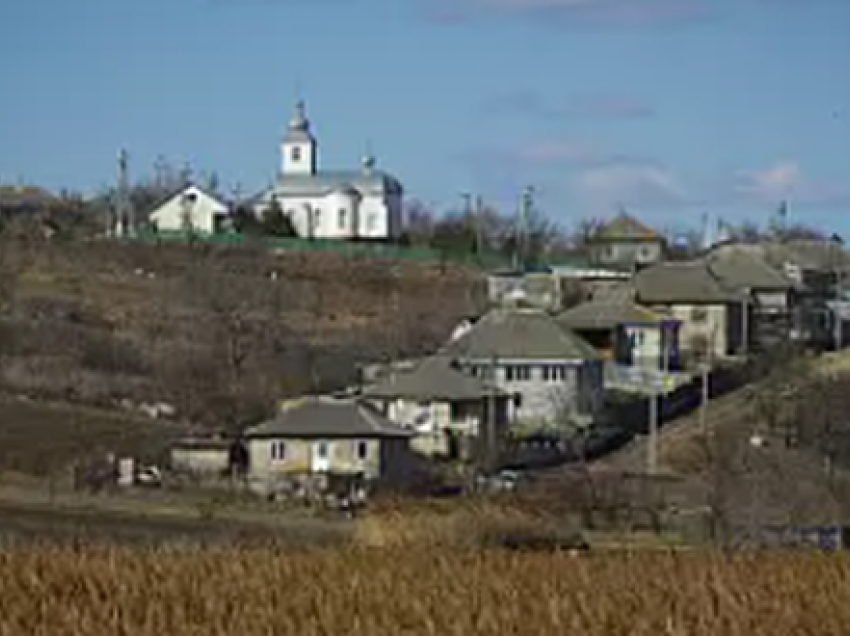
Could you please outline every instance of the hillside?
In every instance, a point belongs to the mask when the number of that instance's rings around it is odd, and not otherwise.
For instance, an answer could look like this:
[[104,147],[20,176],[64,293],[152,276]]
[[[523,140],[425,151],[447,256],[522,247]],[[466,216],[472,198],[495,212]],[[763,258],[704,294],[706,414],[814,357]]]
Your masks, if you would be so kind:
[[[707,403],[703,428],[698,410],[663,426],[659,435],[658,454],[663,494],[659,495],[683,510],[707,512],[713,522],[752,530],[762,524],[823,524],[850,520],[850,443],[846,414],[850,395],[847,372],[850,367],[850,352],[799,360],[784,368],[773,368],[752,384]],[[590,473],[601,482],[645,472],[649,442],[644,436],[618,452],[594,462]]]
[[308,391],[332,390],[355,380],[357,364],[395,356],[413,355],[429,351],[444,339],[459,319],[479,306],[479,274],[470,270],[329,253],[271,253],[256,247],[219,247],[178,244],[147,245],[99,241],[77,242],[50,240],[32,235],[2,238],[0,260],[0,390],[17,395],[113,408],[122,403],[167,402],[192,421],[225,428],[264,414],[276,398]]

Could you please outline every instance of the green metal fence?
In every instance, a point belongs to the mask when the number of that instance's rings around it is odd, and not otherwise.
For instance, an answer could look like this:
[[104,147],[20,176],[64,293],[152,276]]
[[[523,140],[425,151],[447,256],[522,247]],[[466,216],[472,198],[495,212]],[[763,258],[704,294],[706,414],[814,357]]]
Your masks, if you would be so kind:
[[201,242],[224,246],[261,245],[269,249],[279,249],[289,251],[325,252],[357,256],[371,256],[397,260],[404,260],[423,263],[449,263],[489,269],[504,267],[508,262],[502,255],[493,253],[485,254],[466,254],[419,247],[409,247],[385,243],[369,242],[355,242],[342,240],[269,237],[263,237],[231,233],[204,234],[196,233],[190,237],[186,232],[178,231],[140,232],[136,239],[145,242],[170,241],[186,241],[190,239]]

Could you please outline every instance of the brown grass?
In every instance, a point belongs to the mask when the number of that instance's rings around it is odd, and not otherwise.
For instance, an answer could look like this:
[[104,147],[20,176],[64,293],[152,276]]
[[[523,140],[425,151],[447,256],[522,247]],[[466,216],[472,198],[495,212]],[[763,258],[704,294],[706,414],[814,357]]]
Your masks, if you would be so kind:
[[845,558],[775,553],[727,556],[717,553],[612,553],[582,557],[483,551],[453,551],[428,548],[402,550],[336,550],[290,553],[268,549],[46,549],[0,553],[0,635],[59,634],[70,636],[133,635],[230,636],[345,634],[371,636],[408,634],[463,635],[538,634],[660,636],[777,636],[805,634],[844,634],[850,618],[850,565]]

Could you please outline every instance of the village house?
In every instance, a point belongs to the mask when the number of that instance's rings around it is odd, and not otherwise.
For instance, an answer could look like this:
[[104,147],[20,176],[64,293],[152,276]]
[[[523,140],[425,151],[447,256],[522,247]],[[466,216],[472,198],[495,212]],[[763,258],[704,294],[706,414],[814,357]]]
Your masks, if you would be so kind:
[[279,411],[272,419],[247,429],[244,434],[247,456],[247,476],[252,489],[265,494],[274,494],[294,487],[320,491],[327,475],[343,476],[361,479],[366,483],[387,482],[403,483],[415,463],[409,444],[412,433],[391,422],[373,406],[355,399],[320,396],[312,396],[283,403]]
[[621,269],[634,269],[663,261],[666,248],[666,240],[662,235],[625,212],[621,212],[617,217],[599,227],[590,239],[589,244],[591,260],[594,264]]
[[28,185],[0,185],[0,218],[21,215],[33,215],[54,212],[66,206],[67,202],[45,189],[38,186]]
[[326,171],[319,168],[319,145],[306,114],[304,102],[299,100],[281,146],[281,166],[279,175],[274,185],[254,198],[254,207],[260,217],[275,201],[292,223],[300,238],[395,240],[402,235],[404,188],[395,177],[377,168],[375,157],[369,154],[363,158],[361,170],[347,171]]
[[392,421],[417,434],[412,441],[413,448],[424,454],[454,460],[472,461],[481,457],[490,449],[499,448],[508,428],[508,408],[510,396],[488,382],[460,370],[449,358],[440,355],[426,358],[407,370],[393,371],[374,385],[364,389],[363,396],[375,404]]
[[798,296],[798,284],[794,282],[781,271],[769,265],[755,246],[730,243],[716,246],[705,257],[708,267],[726,286],[749,298],[745,337],[748,351],[756,352],[766,350],[789,339],[794,331]]
[[781,241],[766,241],[752,247],[771,265],[796,284],[796,308],[793,331],[795,339],[815,347],[831,348],[846,343],[850,334],[850,295],[847,290],[850,271],[850,254],[838,236],[822,239],[824,240],[800,239]]
[[151,227],[158,232],[175,232],[194,233],[208,235],[220,233],[228,229],[231,218],[231,212],[228,205],[195,185],[190,185],[181,191],[173,195],[150,212],[148,220]]
[[703,259],[698,261],[660,263],[642,270],[636,274],[633,281],[635,302],[667,315],[681,323],[679,331],[679,347],[682,357],[691,361],[708,357],[721,359],[745,353],[745,335],[747,328],[748,298],[724,283]]
[[562,291],[559,278],[547,269],[539,271],[505,271],[492,273],[487,277],[488,300],[494,305],[506,305],[514,304],[518,298],[522,298],[523,302],[529,306],[550,311],[558,311],[563,306]]
[[605,360],[619,365],[641,367],[652,369],[677,369],[679,364],[678,332],[682,322],[664,314],[638,305],[628,298],[618,297],[610,297],[591,300],[565,311],[557,317],[558,322],[580,336],[599,351]]
[[467,322],[457,329],[441,353],[456,361],[461,369],[478,377],[487,379],[514,398],[510,404],[509,417],[514,424],[525,426],[550,426],[554,424],[589,423],[601,408],[604,390],[604,371],[602,358],[593,348],[574,333],[562,327],[548,314],[542,310],[525,308],[498,308],[492,310],[474,323]]

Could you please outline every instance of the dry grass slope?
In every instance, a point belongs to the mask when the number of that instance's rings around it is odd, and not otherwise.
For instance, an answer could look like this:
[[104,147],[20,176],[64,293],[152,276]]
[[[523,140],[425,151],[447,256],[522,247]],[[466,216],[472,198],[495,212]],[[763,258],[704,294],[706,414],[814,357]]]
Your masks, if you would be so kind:
[[295,553],[264,549],[110,549],[49,549],[0,553],[1,635],[62,634],[69,636],[100,636],[104,634],[207,636],[230,636],[346,634],[370,636],[409,634],[461,635],[546,634],[657,636],[777,636],[805,634],[842,635],[850,619],[850,565],[845,559],[803,554],[759,554],[727,556],[717,553],[658,554],[642,553],[578,557],[485,551],[440,551],[430,548],[399,550],[335,550]]

